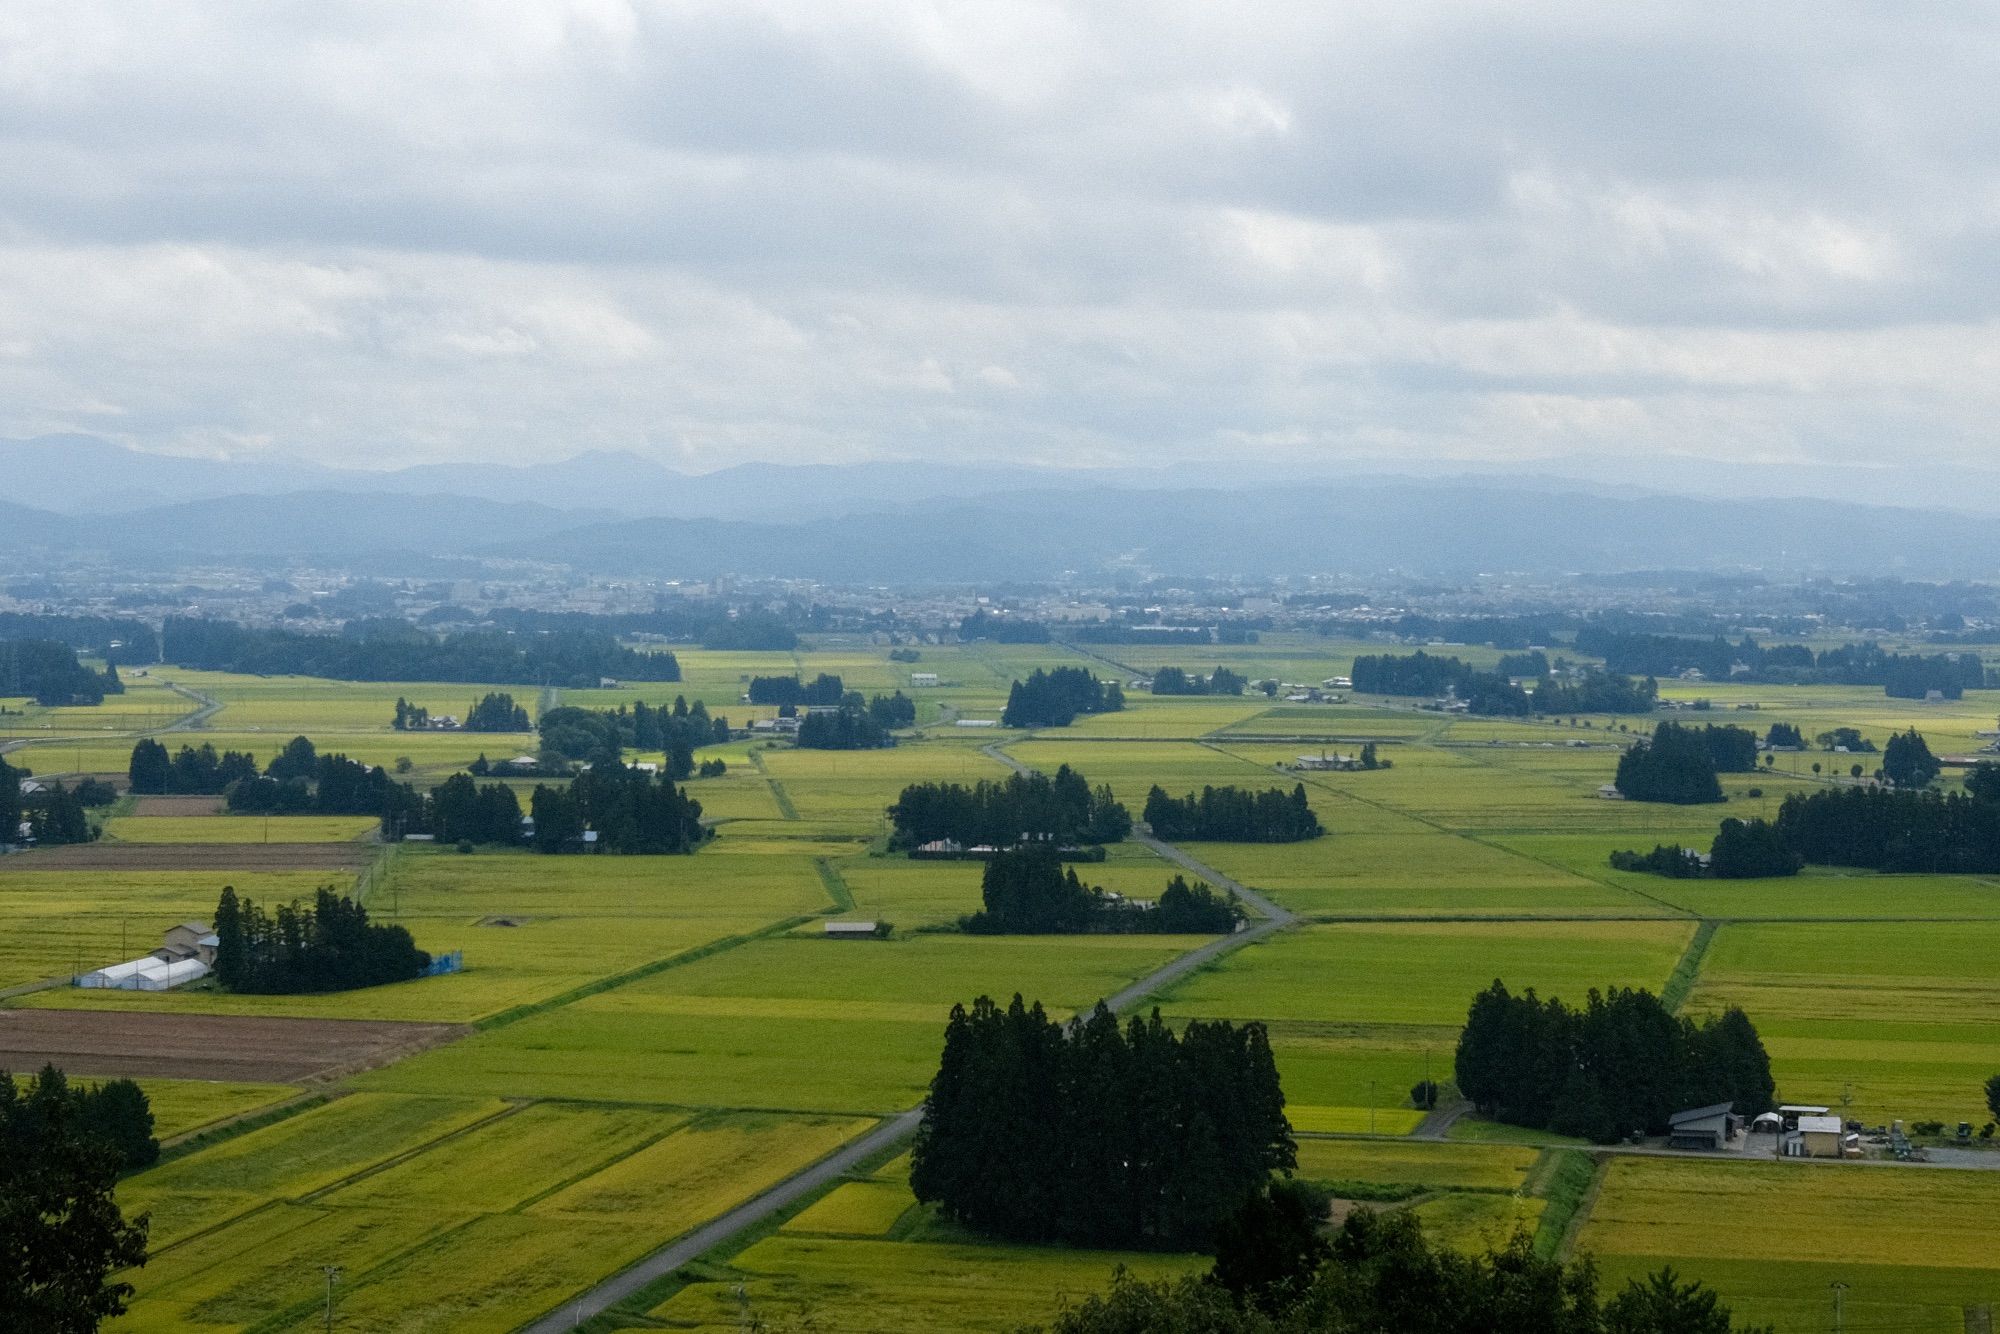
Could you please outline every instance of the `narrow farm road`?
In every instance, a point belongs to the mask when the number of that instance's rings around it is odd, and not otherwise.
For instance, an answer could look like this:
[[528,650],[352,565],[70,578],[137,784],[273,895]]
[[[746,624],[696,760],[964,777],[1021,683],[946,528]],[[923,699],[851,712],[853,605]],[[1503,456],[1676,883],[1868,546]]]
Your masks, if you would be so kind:
[[223,709],[223,703],[212,697],[180,684],[168,682],[168,689],[196,704],[195,710],[178,719],[163,730],[167,732],[177,732],[199,729]]
[[[520,1334],[564,1334],[650,1284],[765,1221],[815,1191],[829,1185],[860,1162],[913,1138],[923,1117],[920,1106],[901,1113],[827,1157],[670,1244],[521,1329]],[[1267,898],[1148,833],[1133,836],[1157,854],[1221,888],[1230,889],[1261,916],[1232,935],[1214,938],[1143,976],[1104,1001],[1114,1011],[1125,1012],[1172,983],[1223,956],[1294,925],[1299,918]],[[1008,754],[997,743],[981,747],[983,753],[1023,775],[1037,772]]]

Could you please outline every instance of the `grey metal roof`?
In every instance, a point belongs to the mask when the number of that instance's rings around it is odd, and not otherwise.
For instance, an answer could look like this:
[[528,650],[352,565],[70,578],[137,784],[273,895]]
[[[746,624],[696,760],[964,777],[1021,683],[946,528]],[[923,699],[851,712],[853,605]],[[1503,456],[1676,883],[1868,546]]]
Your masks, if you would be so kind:
[[1676,1126],[1690,1122],[1706,1120],[1719,1116],[1733,1113],[1733,1102],[1726,1102],[1705,1107],[1685,1110],[1672,1114],[1669,1119],[1670,1126]]

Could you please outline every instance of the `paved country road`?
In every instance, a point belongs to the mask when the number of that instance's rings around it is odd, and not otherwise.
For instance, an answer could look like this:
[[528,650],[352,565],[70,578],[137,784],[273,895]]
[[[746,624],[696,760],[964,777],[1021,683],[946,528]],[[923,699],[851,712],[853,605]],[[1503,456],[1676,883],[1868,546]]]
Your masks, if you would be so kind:
[[[812,1193],[831,1184],[863,1160],[901,1144],[914,1135],[921,1121],[921,1107],[894,1117],[838,1151],[644,1259],[523,1328],[522,1334],[561,1334],[767,1220]],[[1124,1012],[1184,976],[1227,954],[1287,928],[1298,920],[1294,914],[1180,850],[1145,833],[1134,832],[1133,839],[1219,888],[1234,891],[1252,910],[1262,914],[1233,935],[1211,939],[1105,999],[1111,1009]],[[1023,774],[1035,772],[995,745],[981,747],[988,756]]]

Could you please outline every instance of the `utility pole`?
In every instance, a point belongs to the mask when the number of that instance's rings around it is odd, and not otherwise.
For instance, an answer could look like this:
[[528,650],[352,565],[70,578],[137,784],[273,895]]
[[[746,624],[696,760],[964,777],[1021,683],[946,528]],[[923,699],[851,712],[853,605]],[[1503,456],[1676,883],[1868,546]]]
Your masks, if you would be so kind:
[[1840,1281],[1835,1281],[1830,1284],[1833,1304],[1833,1334],[1843,1334],[1843,1297],[1848,1285]]
[[342,1271],[340,1267],[332,1265],[321,1266],[326,1278],[325,1330],[330,1332],[333,1328],[334,1312],[334,1290],[336,1281]]
[[1376,1080],[1370,1080],[1369,1111],[1370,1135],[1374,1134],[1376,1130],[1376,1112],[1375,1108],[1376,1094]]

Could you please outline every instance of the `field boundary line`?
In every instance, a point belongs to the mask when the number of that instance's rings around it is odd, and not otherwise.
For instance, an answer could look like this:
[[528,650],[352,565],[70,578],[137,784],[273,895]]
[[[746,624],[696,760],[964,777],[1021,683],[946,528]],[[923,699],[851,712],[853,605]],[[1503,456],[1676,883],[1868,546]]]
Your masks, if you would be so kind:
[[162,1141],[160,1157],[148,1167],[155,1167],[291,1118],[332,1102],[347,1095],[347,1091],[329,1092],[323,1089],[301,1088],[296,1095],[194,1127]]
[[814,857],[815,869],[834,904],[836,912],[845,913],[856,911],[856,903],[851,890],[840,871],[833,863],[831,857]]
[[1663,988],[1659,998],[1662,1005],[1668,1012],[1677,1015],[1694,989],[1707,952],[1721,924],[1715,920],[1705,918],[1698,925],[1694,934]]
[[[696,1113],[685,1120],[645,1139],[632,1147],[612,1154],[585,1169],[523,1199],[503,1212],[511,1214],[522,1214],[534,1205],[623,1161],[708,1118],[706,1113]],[[538,1100],[536,1105],[559,1106],[556,1102]]]
[[[543,1317],[519,1327],[520,1334],[566,1334],[663,1278],[761,1224],[811,1194],[841,1180],[857,1164],[874,1155],[888,1152],[916,1134],[924,1113],[921,1105],[879,1122],[876,1128],[742,1203],[693,1232],[685,1234],[587,1290],[552,1307]],[[1299,924],[1298,916],[1165,842],[1135,831],[1134,837],[1158,854],[1227,888],[1232,887],[1267,916],[1227,936],[1219,936],[1161,965],[1102,1001],[1113,1013],[1123,1012],[1219,958]],[[1024,777],[1037,771],[1003,751],[1001,742],[980,747],[981,751]]]
[[1611,1165],[1611,1155],[1591,1154],[1593,1173],[1588,1186],[1576,1203],[1556,1244],[1555,1259],[1566,1261],[1574,1254],[1581,1232],[1588,1221],[1599,1199]]
[[[1654,903],[1667,910],[1671,917],[1690,919],[1698,917],[1697,913],[1638,889],[1617,883],[1496,842],[1471,832],[1452,828],[1426,816],[1342,788],[1334,787],[1315,777],[1301,774],[1295,778],[1317,789],[1426,826],[1441,833],[1506,855],[1520,858],[1598,886]],[[1197,743],[1240,762],[1264,770],[1260,762],[1232,751],[1204,737]]]
[[754,931],[721,938],[689,949],[663,959],[654,960],[624,972],[597,979],[552,997],[518,1006],[474,1022],[469,1026],[477,1033],[491,1031],[658,974],[770,936],[782,933],[816,919],[820,914],[792,916]]
[[751,763],[767,786],[783,819],[796,822],[801,818],[779,779],[769,773],[758,750],[753,749],[748,752]]
[[465,1125],[453,1129],[385,1159],[371,1164],[347,1176],[303,1194],[281,1198],[279,1202],[306,1204],[317,1202],[326,1196],[416,1158],[438,1146],[466,1136],[482,1128],[515,1117],[535,1104],[532,1099],[518,1102],[509,1101],[500,1109]]

